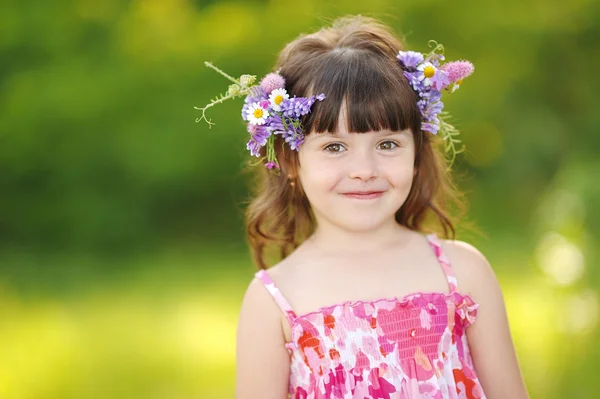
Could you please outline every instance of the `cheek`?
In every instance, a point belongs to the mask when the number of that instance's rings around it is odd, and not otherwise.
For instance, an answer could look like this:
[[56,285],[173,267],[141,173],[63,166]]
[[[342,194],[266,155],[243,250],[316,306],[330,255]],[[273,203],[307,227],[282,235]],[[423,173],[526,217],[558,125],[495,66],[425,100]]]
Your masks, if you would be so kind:
[[407,157],[403,159],[402,158],[401,162],[390,165],[390,168],[387,172],[387,176],[389,176],[389,181],[395,188],[405,190],[411,187],[414,177],[414,169],[413,160]]
[[414,178],[413,171],[411,168],[410,170],[402,171],[404,172],[398,175],[397,176],[395,183],[394,181],[395,186],[403,190],[408,191],[412,185],[413,180]]
[[299,174],[307,195],[310,197],[312,195],[317,195],[330,192],[335,191],[339,178],[333,173],[331,168],[320,167],[316,165],[310,165],[312,166],[308,169],[301,170]]
[[298,175],[308,196],[321,192],[333,190],[339,179],[337,177],[333,172],[334,168],[328,167],[329,165],[321,158],[317,156],[312,152],[304,152],[302,146],[298,154],[299,158]]
[[304,193],[310,203],[318,207],[319,205],[329,201],[332,197],[331,195],[336,193],[338,190],[339,176],[335,174],[333,168],[317,167],[311,164],[310,168],[299,169],[298,174]]

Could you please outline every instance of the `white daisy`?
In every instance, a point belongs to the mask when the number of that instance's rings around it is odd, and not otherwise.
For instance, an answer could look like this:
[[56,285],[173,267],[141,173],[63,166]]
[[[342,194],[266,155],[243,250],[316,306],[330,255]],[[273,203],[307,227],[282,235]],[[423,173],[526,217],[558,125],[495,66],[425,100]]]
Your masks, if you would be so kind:
[[289,99],[289,96],[285,89],[281,88],[272,91],[269,96],[269,100],[271,105],[271,108],[275,111],[281,111],[281,105],[285,100]]
[[432,82],[431,78],[434,77],[437,72],[437,68],[430,62],[426,62],[421,64],[417,67],[417,70],[421,71],[422,74],[419,75],[418,79],[424,82],[422,83],[426,86],[431,86]]
[[270,115],[267,109],[262,107],[259,102],[255,102],[248,108],[247,115],[248,121],[253,124],[258,125],[262,125],[266,122],[266,118]]

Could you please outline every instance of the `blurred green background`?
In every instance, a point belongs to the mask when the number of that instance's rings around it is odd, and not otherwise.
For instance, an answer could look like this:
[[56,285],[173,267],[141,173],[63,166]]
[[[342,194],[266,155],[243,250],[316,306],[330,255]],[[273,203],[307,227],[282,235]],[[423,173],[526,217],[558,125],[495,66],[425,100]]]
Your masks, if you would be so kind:
[[485,235],[459,230],[458,239],[472,243],[488,257],[503,287],[513,334],[527,386],[533,398],[597,398],[600,394],[597,371],[600,366],[598,237],[600,229],[600,128],[598,69],[600,53],[600,2],[588,0],[475,2],[459,1],[301,1],[81,0],[30,1],[3,0],[0,16],[0,399],[233,398],[235,373],[235,331],[241,299],[254,271],[244,238],[243,202],[248,197],[248,177],[240,171],[246,160],[246,134],[239,116],[241,99],[213,108],[209,115],[218,125],[194,124],[198,107],[226,90],[228,82],[202,64],[207,59],[236,77],[245,72],[262,76],[271,70],[279,50],[300,33],[313,31],[336,16],[360,13],[379,18],[404,34],[411,50],[426,51],[429,38],[445,44],[447,59],[472,59],[477,71],[445,104],[455,117],[468,151],[454,165],[471,205],[471,215]]

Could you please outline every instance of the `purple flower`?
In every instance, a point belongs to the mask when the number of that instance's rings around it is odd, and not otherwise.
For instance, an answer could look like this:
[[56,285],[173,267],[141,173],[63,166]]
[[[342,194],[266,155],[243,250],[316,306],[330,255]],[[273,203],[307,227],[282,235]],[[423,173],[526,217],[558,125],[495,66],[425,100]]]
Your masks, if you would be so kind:
[[[284,140],[292,150],[297,150],[304,141],[304,136],[299,118],[309,113],[313,104],[317,101],[323,101],[326,97],[324,93],[307,97],[296,97],[284,100],[280,105],[281,110],[273,110],[267,97],[268,93],[279,88],[283,88],[284,80],[280,75],[270,74],[262,80],[260,87],[252,87],[250,94],[246,97],[242,112],[242,118],[247,121],[251,121],[253,108],[260,107],[264,109],[265,116],[261,123],[248,123],[247,129],[251,136],[246,146],[252,156],[261,157],[261,147],[269,145],[269,137],[273,134],[281,135]],[[268,169],[278,168],[276,161],[269,160],[265,165]]]
[[421,72],[409,72],[405,71],[404,76],[406,77],[413,88],[413,89],[419,93],[423,91],[425,87],[423,83],[419,78],[420,75],[421,77]]
[[271,133],[270,132],[266,125],[258,125],[249,124],[248,129],[249,132],[252,131],[251,138],[247,144],[247,148],[253,156],[260,157],[260,148],[266,145],[269,137]]
[[247,125],[247,129],[248,133],[252,134],[256,133],[257,129],[259,125],[251,124],[253,123],[248,123]]
[[438,131],[439,130],[439,126],[437,124],[427,123],[423,123],[422,126],[422,130],[427,131],[435,135]]
[[299,118],[301,116],[308,114],[310,111],[312,106],[316,100],[315,96],[307,97],[294,97],[284,101],[281,105],[281,109],[285,117]]
[[425,98],[418,101],[418,105],[423,118],[424,123],[429,124],[438,125],[439,121],[437,117],[441,112],[444,106],[443,102],[439,101],[439,94],[432,94],[432,99]]
[[441,62],[445,60],[444,55],[436,51],[443,49],[438,45],[425,59],[423,54],[412,51],[399,51],[397,57],[405,69],[403,74],[419,98],[417,102],[422,118],[422,130],[436,135],[440,128],[440,121],[438,117],[444,108],[444,104],[441,100],[441,90],[447,89],[456,90],[464,79],[472,73],[474,69],[473,65],[468,61],[460,61],[450,62],[440,66]]
[[248,96],[251,100],[247,102],[253,102],[258,101],[261,99],[265,99],[267,98],[267,94],[261,87],[257,86],[253,86],[250,90]]
[[289,136],[285,138],[286,143],[290,146],[291,150],[298,150],[299,146],[304,142],[304,136],[303,134],[299,134],[297,135]]
[[304,141],[304,136],[302,132],[302,127],[294,127],[290,120],[288,124],[288,129],[277,132],[275,134],[281,134],[285,141],[289,145],[292,150],[297,150]]
[[440,91],[434,90],[430,90],[427,97],[430,103],[431,102],[441,101],[441,99],[442,95]]
[[433,77],[430,78],[432,84],[426,85],[423,78],[421,80],[422,72],[418,71],[412,72],[404,71],[404,75],[420,98],[417,102],[422,118],[422,130],[427,131],[433,134],[437,134],[439,127],[439,119],[437,117],[442,110],[444,105],[441,99],[441,93],[438,88],[443,89],[449,84],[447,74],[437,69]]
[[439,101],[433,103],[432,104],[431,102],[425,110],[424,115],[425,120],[428,121],[437,120],[437,116],[442,110],[444,106],[443,102]]
[[399,51],[397,58],[404,66],[404,67],[408,69],[412,69],[416,68],[418,64],[420,64],[423,60],[423,54],[418,52],[410,51]]
[[256,130],[254,134],[252,134],[252,138],[262,146],[266,145],[268,139],[270,135],[270,133],[268,129],[265,125],[261,125],[256,127]]
[[292,150],[297,150],[304,141],[304,136],[302,132],[302,128],[300,122],[297,118],[283,116],[277,113],[267,119],[265,126],[269,134],[281,135],[285,142],[289,145]]
[[262,146],[251,138],[248,142],[246,147],[250,152],[252,156],[260,157],[260,150]]
[[446,72],[440,69],[438,69],[435,73],[435,74],[431,79],[431,81],[434,86],[436,90],[440,91],[445,88],[450,84],[450,81]]
[[265,125],[269,131],[270,132],[274,134],[279,134],[285,130],[285,129],[281,116],[276,113],[274,115],[269,118],[268,119]]

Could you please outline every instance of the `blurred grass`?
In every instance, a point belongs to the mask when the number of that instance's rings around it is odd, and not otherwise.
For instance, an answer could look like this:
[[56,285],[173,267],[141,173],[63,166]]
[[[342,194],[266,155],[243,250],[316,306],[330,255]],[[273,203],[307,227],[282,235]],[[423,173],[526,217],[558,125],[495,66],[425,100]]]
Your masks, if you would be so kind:
[[[248,275],[232,279],[230,274],[215,274],[219,270],[230,270],[246,262],[247,254],[194,255],[187,253],[183,259],[175,254],[165,254],[160,258],[136,260],[145,267],[135,267],[136,273],[129,272],[96,281],[65,282],[62,286],[63,293],[56,295],[37,287],[35,296],[20,294],[16,284],[3,284],[0,299],[0,351],[3,360],[0,364],[0,397],[20,399],[37,398],[197,398],[231,397],[233,384],[235,347],[235,328],[238,310]],[[52,282],[53,291],[58,284]]]

